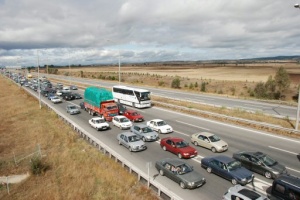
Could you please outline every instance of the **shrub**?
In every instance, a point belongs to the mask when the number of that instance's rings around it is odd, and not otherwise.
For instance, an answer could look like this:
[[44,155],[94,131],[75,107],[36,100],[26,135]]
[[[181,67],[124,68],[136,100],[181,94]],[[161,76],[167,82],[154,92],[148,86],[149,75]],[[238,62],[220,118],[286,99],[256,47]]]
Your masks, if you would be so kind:
[[36,175],[40,175],[40,174],[45,172],[49,167],[45,164],[42,162],[41,158],[37,157],[33,157],[35,158],[32,158],[30,163],[31,165],[31,170],[32,174]]
[[206,82],[202,82],[201,85],[201,90],[202,92],[206,92]]
[[165,82],[163,81],[158,81],[158,85],[160,86],[164,86],[165,84]]
[[177,77],[174,79],[173,80],[171,84],[171,88],[180,88],[180,81],[179,77]]

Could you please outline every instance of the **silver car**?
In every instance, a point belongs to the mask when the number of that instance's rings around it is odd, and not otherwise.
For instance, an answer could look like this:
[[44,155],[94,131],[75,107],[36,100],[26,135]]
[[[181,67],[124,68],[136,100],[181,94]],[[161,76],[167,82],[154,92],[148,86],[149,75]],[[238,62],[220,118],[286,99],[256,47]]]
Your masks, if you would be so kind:
[[117,135],[117,137],[119,145],[122,145],[129,149],[129,151],[141,151],[146,149],[147,148],[145,144],[136,134],[129,132],[125,132]]
[[66,109],[67,113],[71,114],[71,115],[75,114],[79,114],[80,112],[80,111],[77,106],[73,105],[67,105]]
[[224,141],[214,134],[207,132],[202,132],[200,133],[196,133],[191,136],[191,142],[196,146],[200,146],[209,149],[213,152],[222,152],[227,150],[228,148],[228,144]]
[[138,124],[131,127],[131,132],[135,133],[137,136],[145,142],[146,141],[155,141],[159,139],[158,134],[146,125],[144,124]]
[[240,185],[236,185],[232,187],[224,194],[222,199],[225,200],[239,199],[248,200],[253,200],[251,199],[260,200],[268,200],[268,198],[264,195],[243,186]]

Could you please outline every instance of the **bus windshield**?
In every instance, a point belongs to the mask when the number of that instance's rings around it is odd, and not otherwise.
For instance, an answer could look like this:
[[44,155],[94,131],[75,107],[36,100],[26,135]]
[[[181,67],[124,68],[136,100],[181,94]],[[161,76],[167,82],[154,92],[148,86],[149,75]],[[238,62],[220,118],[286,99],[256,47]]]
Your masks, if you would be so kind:
[[150,100],[150,92],[144,92],[140,93],[141,97],[141,100]]

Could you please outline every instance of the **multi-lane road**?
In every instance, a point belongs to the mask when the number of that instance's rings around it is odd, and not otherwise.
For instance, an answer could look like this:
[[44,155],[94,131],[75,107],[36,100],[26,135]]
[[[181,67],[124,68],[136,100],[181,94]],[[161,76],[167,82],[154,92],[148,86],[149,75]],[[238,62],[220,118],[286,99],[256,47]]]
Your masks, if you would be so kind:
[[[258,150],[266,153],[280,162],[287,166],[288,172],[294,175],[300,177],[300,161],[297,157],[300,152],[299,148],[300,144],[300,140],[284,137],[242,127],[227,124],[202,118],[175,112],[155,107],[138,110],[144,117],[146,121],[156,118],[161,118],[168,122],[174,129],[174,133],[166,135],[160,135],[161,138],[169,136],[175,136],[183,138],[190,142],[191,135],[198,132],[205,131],[213,132],[219,136],[229,144],[229,150],[225,152],[220,153],[231,157],[234,152],[241,150]],[[214,154],[209,150],[197,147],[198,152],[198,156],[192,159],[184,160],[194,166],[194,170],[198,171],[206,178],[207,182],[204,186],[193,190],[187,190],[181,189],[179,185],[165,177],[160,176],[154,166],[156,161],[168,157],[174,158],[176,155],[163,151],[158,142],[147,142],[147,150],[141,152],[131,153],[122,146],[118,145],[116,135],[122,131],[111,124],[112,130],[99,132],[89,126],[88,120],[92,117],[82,110],[82,113],[78,115],[68,115],[65,110],[66,105],[71,104],[79,105],[80,100],[75,100],[70,102],[64,102],[55,106],[59,111],[63,112],[75,122],[105,143],[111,147],[130,162],[146,173],[147,169],[146,164],[150,162],[152,166],[150,170],[150,176],[164,185],[183,199],[197,199],[210,200],[220,199],[226,190],[232,186],[231,182],[224,179],[213,174],[208,174],[200,165],[202,158]],[[255,174],[255,180],[253,184],[248,184],[247,187],[254,188],[259,191],[264,192],[271,185],[272,181],[258,174]],[[92,80],[78,79],[81,83],[93,84],[106,87],[110,87],[113,83],[102,83]],[[30,89],[26,89],[36,96],[38,94]],[[74,85],[77,79],[71,79]],[[44,101],[51,102],[44,98],[43,98]],[[79,90],[81,94],[84,92]]]
[[[151,87],[147,87],[145,86],[140,88],[149,89],[153,95],[188,101],[194,102],[202,104],[235,109],[240,109],[251,112],[257,112],[266,114],[278,117],[289,117],[289,119],[296,119],[297,107],[289,106],[280,104],[261,102],[262,101],[248,100],[236,99],[227,97],[210,95],[208,94],[200,94],[178,91],[180,90],[170,90],[159,88]],[[48,77],[69,81],[75,84],[78,83],[88,84],[100,86],[110,88],[118,83],[96,80],[94,79],[85,79],[73,77],[69,77],[56,75],[52,75],[42,74]]]

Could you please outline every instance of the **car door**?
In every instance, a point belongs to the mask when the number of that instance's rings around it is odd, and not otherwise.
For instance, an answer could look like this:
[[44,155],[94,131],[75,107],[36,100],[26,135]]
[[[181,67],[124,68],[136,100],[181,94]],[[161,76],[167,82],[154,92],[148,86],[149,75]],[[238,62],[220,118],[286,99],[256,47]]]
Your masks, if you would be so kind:
[[251,156],[247,154],[240,154],[240,158],[239,161],[241,162],[242,166],[243,166],[248,169],[251,170],[252,166]]
[[168,139],[167,141],[166,139],[166,144],[165,145],[167,150],[171,152],[175,151],[174,150],[174,147],[172,146],[175,146],[174,142],[172,140]]
[[257,173],[262,174],[264,173],[264,170],[262,164],[260,160],[254,156],[251,156],[251,171],[253,171]]
[[128,137],[124,135],[123,141],[123,145],[128,148],[129,146],[129,141]]
[[198,137],[198,141],[197,139],[199,145],[206,148],[210,149],[211,146],[207,137],[203,135],[200,134]]
[[135,134],[137,134],[141,139],[142,136],[140,130],[141,132],[141,128],[137,126],[136,127],[135,125],[133,129]]
[[91,123],[91,125],[94,129],[95,127],[95,122],[92,118]]

